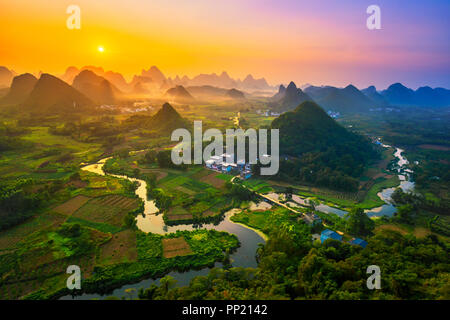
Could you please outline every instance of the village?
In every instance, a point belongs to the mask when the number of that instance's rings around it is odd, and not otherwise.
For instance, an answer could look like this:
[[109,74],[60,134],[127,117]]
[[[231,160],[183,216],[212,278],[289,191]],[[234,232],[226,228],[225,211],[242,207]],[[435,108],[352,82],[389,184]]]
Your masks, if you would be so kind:
[[245,162],[245,160],[238,160],[235,162],[234,154],[229,154],[225,153],[220,156],[216,155],[205,161],[205,167],[209,169],[224,173],[231,174],[239,175],[244,180],[249,178],[252,176],[251,165],[250,163]]

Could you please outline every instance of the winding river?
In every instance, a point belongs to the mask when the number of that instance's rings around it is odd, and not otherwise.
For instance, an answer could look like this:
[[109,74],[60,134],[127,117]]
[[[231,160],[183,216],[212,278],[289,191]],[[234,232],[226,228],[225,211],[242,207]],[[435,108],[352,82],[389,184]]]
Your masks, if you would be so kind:
[[[412,171],[406,167],[409,163],[407,159],[402,154],[404,150],[397,147],[394,156],[398,159],[396,168],[400,182],[400,185],[397,187],[387,188],[383,190],[377,194],[380,199],[387,203],[379,207],[366,210],[367,215],[371,217],[375,217],[386,216],[391,217],[397,210],[393,204],[391,203],[392,199],[391,197],[394,191],[399,187],[405,192],[413,192],[414,188],[414,183],[411,179],[411,175]],[[387,148],[391,146],[386,145],[382,146]]]
[[[175,232],[178,230],[194,230],[199,228],[212,229],[229,232],[237,236],[241,245],[231,256],[232,265],[242,267],[257,267],[255,255],[259,243],[265,243],[263,237],[257,232],[240,224],[234,223],[229,219],[233,212],[231,210],[225,214],[225,218],[218,224],[185,225],[171,226],[165,225],[163,218],[153,200],[147,199],[146,182],[142,180],[119,175],[107,174],[112,176],[138,182],[139,186],[135,192],[144,202],[144,214],[137,217],[137,226],[141,231],[159,234],[163,234]],[[129,297],[128,289],[137,289],[133,297],[137,296],[137,290],[141,288],[148,288],[152,283],[159,284],[159,279],[146,279],[139,282],[125,285],[119,288],[115,289],[112,293],[104,295],[96,294],[84,294],[79,296],[73,297],[69,295],[61,298],[62,300],[69,299],[78,299],[82,300],[91,299],[103,299],[108,296],[125,297]],[[400,182],[400,186],[405,192],[414,190],[414,182],[411,181],[410,174],[412,171],[406,168],[408,161],[402,154],[403,150],[399,148],[395,148],[394,156],[398,159],[396,168]],[[396,208],[391,204],[391,195],[397,187],[384,189],[377,195],[387,204],[371,209],[365,210],[370,217],[391,216],[396,212]],[[176,286],[184,286],[188,285],[191,279],[197,276],[209,274],[210,268],[204,268],[199,270],[192,270],[185,272],[173,271],[167,274],[171,276],[177,281]],[[82,170],[87,171],[101,175],[105,175],[103,168],[104,164],[109,158],[104,158],[97,163],[84,166]],[[327,213],[334,213],[342,217],[347,213],[346,211],[320,203],[315,206],[315,209]],[[298,197],[297,202],[306,206],[306,198]],[[220,267],[221,263],[216,262],[215,267]],[[391,146],[383,145],[383,147],[390,148]]]
[[[158,234],[164,234],[184,230],[192,231],[199,228],[210,229],[228,232],[237,236],[240,242],[240,246],[234,253],[230,255],[232,266],[246,267],[257,267],[255,255],[259,243],[265,243],[263,237],[257,232],[240,224],[235,223],[230,220],[233,210],[225,213],[225,217],[220,223],[216,224],[187,225],[169,226],[165,225],[163,218],[153,200],[147,199],[146,186],[146,182],[142,180],[118,175],[109,174],[107,175],[139,182],[139,186],[135,192],[144,202],[144,214],[137,217],[137,227],[144,232],[150,232]],[[62,297],[61,300],[68,300],[75,299],[79,300],[94,299],[103,299],[110,295],[121,298],[131,296],[125,290],[133,288],[137,291],[141,288],[148,288],[152,283],[159,284],[159,279],[146,279],[139,282],[125,285],[119,288],[115,289],[112,293],[104,295],[96,294],[83,294],[79,296],[73,297],[69,295]],[[190,280],[196,276],[205,275],[209,273],[210,268],[204,268],[199,270],[192,270],[185,272],[173,271],[167,274],[171,276],[177,281],[176,286],[185,286],[189,284]],[[101,159],[98,163],[85,166],[81,169],[87,171],[101,175],[105,175],[103,168],[104,164],[109,158]],[[214,267],[219,267],[223,264],[217,262]],[[133,298],[137,296],[135,292]]]
[[[393,204],[391,203],[392,199],[391,197],[394,191],[399,187],[405,192],[412,192],[414,189],[414,183],[411,179],[411,170],[406,167],[410,163],[402,154],[404,150],[399,148],[395,148],[394,156],[398,159],[396,165],[395,169],[397,172],[400,182],[399,186],[396,187],[386,188],[382,190],[376,195],[386,203],[381,206],[364,210],[369,217],[379,217],[383,216],[392,217],[397,210]],[[333,213],[343,218],[347,212],[347,211],[321,203],[315,205],[316,210],[326,213]],[[297,202],[304,205],[308,205],[306,201],[309,198],[299,197],[300,198]],[[391,146],[382,144],[383,147],[388,148],[392,148]]]

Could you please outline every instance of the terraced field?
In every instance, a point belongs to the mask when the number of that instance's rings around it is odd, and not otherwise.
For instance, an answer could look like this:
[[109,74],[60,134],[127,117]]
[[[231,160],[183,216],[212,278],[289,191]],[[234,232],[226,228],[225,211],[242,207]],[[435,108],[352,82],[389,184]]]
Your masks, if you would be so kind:
[[189,245],[184,238],[185,237],[179,237],[177,238],[163,239],[162,242],[163,250],[163,254],[164,258],[172,258],[178,256],[183,256],[187,255],[192,254],[192,251]]
[[216,188],[223,188],[225,184],[225,182],[231,179],[232,175],[225,175],[228,180],[221,177],[222,174],[216,172],[211,170],[204,169],[191,176],[193,177],[192,178],[196,179],[201,182],[208,184]]
[[101,264],[109,264],[129,262],[137,260],[136,235],[132,230],[124,230],[114,235],[110,241],[101,246],[99,259]]
[[91,200],[73,213],[73,217],[87,220],[93,222],[110,224],[118,227],[122,226],[124,216],[139,206],[139,200],[135,198],[130,198],[119,195],[107,195],[109,196],[98,197]]
[[79,195],[75,197],[56,207],[53,210],[58,213],[63,214],[68,216],[71,215],[77,210],[90,200],[90,198],[82,195]]
[[49,213],[43,213],[37,216],[30,219],[24,223],[5,231],[0,232],[0,251],[7,249],[13,249],[17,243],[18,243],[29,235],[36,231],[48,228],[62,224],[66,218],[62,215],[48,212]]

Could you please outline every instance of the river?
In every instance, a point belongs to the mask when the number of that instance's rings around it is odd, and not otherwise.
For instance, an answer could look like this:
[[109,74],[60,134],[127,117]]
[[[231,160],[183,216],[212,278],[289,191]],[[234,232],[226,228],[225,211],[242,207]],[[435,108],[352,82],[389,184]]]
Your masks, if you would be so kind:
[[[232,214],[231,212],[226,213],[224,219],[216,225],[212,224],[167,226],[164,222],[163,218],[153,200],[147,199],[146,182],[142,180],[118,175],[109,174],[107,175],[139,182],[139,186],[135,192],[144,202],[144,214],[137,217],[137,227],[144,232],[150,232],[160,234],[172,233],[178,230],[192,230],[200,228],[211,229],[228,232],[237,236],[240,242],[241,246],[230,256],[233,266],[246,267],[257,267],[255,256],[259,243],[265,243],[265,240],[256,232],[239,224],[234,223],[229,219]],[[159,284],[159,279],[146,279],[136,283],[128,284],[114,290],[112,293],[104,295],[96,294],[83,294],[79,296],[73,297],[69,295],[61,298],[62,300],[75,299],[85,300],[88,299],[103,299],[108,296],[125,297],[131,296],[125,291],[132,288],[137,290],[141,288],[147,288],[153,283]],[[410,179],[411,170],[406,168],[408,161],[402,154],[403,150],[399,148],[395,148],[394,156],[398,159],[396,168],[400,181],[400,186],[405,192],[414,190],[414,183]],[[396,208],[391,204],[391,195],[397,187],[384,189],[377,194],[386,204],[365,211],[369,217],[391,216],[396,212]],[[189,284],[190,280],[196,276],[205,275],[209,273],[210,268],[204,268],[200,270],[192,270],[185,272],[180,272],[174,271],[167,274],[171,276],[177,281],[176,286],[185,286]],[[97,163],[84,166],[82,170],[88,171],[104,176],[103,167],[105,163],[109,158],[104,158]],[[347,213],[346,211],[320,203],[315,205],[316,210],[328,213],[334,213],[342,217]],[[306,199],[298,196],[300,204],[307,205]],[[220,267],[222,263],[216,263],[214,267]],[[392,147],[387,145],[383,145],[383,147]],[[138,293],[134,293],[135,298]]]
[[[407,168],[409,161],[403,155],[404,150],[399,148],[395,148],[394,156],[398,159],[394,170],[397,171],[400,182],[399,186],[396,187],[386,188],[382,190],[376,195],[386,203],[381,206],[364,210],[369,217],[379,217],[383,216],[392,217],[397,210],[393,204],[391,203],[392,199],[391,197],[396,188],[400,187],[405,192],[412,192],[414,189],[414,183],[411,179],[411,170]],[[347,211],[324,204],[319,201],[319,203],[314,205],[316,210],[326,213],[333,213],[343,218],[347,213]],[[308,198],[296,196],[300,199],[295,200],[300,204],[308,206]],[[383,147],[388,148],[392,147],[388,145],[382,144]]]
[[[154,201],[147,198],[146,187],[146,182],[142,180],[119,175],[107,174],[112,176],[138,182],[139,186],[135,192],[144,202],[144,215],[138,215],[137,220],[137,227],[144,232],[150,232],[160,234],[172,233],[178,230],[194,230],[199,228],[210,229],[228,232],[237,236],[240,242],[240,247],[230,256],[233,267],[256,267],[257,265],[255,254],[259,243],[265,243],[265,241],[258,233],[253,230],[231,221],[230,217],[233,213],[232,209],[226,213],[224,218],[220,223],[216,224],[187,225],[169,226],[165,225],[162,215],[156,206]],[[70,295],[64,296],[60,300],[72,300],[103,299],[108,296],[125,297],[131,296],[125,290],[133,288],[137,291],[141,288],[147,288],[153,283],[159,284],[159,279],[153,279],[149,278],[132,284],[128,284],[114,290],[112,293],[104,295],[96,294],[84,294],[74,297]],[[209,274],[210,268],[204,268],[199,270],[192,270],[185,272],[173,271],[167,274],[171,276],[177,281],[176,286],[185,286],[189,284],[190,280],[196,276],[205,275]],[[81,169],[87,171],[101,175],[106,175],[103,171],[103,167],[105,163],[109,158],[101,159],[98,163],[85,166]],[[216,262],[215,267],[220,267],[221,263]],[[136,297],[137,293],[133,295]]]

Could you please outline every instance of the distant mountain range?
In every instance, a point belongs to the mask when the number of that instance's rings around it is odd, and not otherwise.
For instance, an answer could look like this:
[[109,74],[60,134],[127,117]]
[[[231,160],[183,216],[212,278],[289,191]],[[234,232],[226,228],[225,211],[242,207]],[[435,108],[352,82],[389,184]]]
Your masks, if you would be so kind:
[[294,109],[303,102],[308,101],[312,101],[311,97],[299,88],[297,88],[294,82],[290,82],[286,89],[283,85],[280,85],[278,93],[273,96],[271,100],[271,106],[273,111],[277,111],[282,112],[289,111]]
[[319,87],[310,86],[304,90],[312,99],[325,109],[328,110],[338,111],[344,113],[368,111],[371,107],[379,106],[375,102],[355,87],[352,84],[344,88],[338,88],[329,86]]
[[206,85],[202,86],[192,86],[185,88],[191,95],[197,99],[209,100],[211,99],[215,100],[216,99],[245,99],[245,95],[242,91],[235,89],[227,89]]
[[361,90],[361,92],[374,102],[377,104],[375,105],[384,106],[389,105],[387,99],[376,90],[375,86],[369,86],[368,88],[364,89]]
[[225,71],[218,75],[216,73],[208,74],[200,74],[192,78],[185,76],[181,77],[177,75],[175,78],[167,77],[154,65],[147,70],[143,69],[140,75],[135,75],[131,82],[127,83],[124,78],[120,73],[109,71],[105,72],[102,67],[86,66],[80,69],[72,66],[68,68],[64,74],[59,77],[70,84],[79,73],[84,70],[89,70],[106,79],[123,92],[136,92],[149,91],[159,89],[164,91],[178,85],[186,86],[212,86],[227,89],[238,89],[250,91],[259,90],[272,90],[275,88],[270,86],[264,78],[256,79],[250,74],[246,76],[243,80],[231,78]]
[[228,89],[240,89],[249,91],[262,90],[273,90],[273,87],[270,86],[264,78],[256,79],[250,74],[246,76],[244,80],[236,79],[231,78],[225,71],[218,75],[216,73],[208,74],[201,74],[196,76],[191,79],[184,75],[181,79],[178,75],[173,79],[169,78],[167,79],[168,83],[177,85],[192,86],[205,86],[205,85]]
[[286,89],[282,84],[277,92],[271,99],[271,110],[283,112],[293,110],[300,103],[304,101],[314,101],[326,110],[344,113],[349,113],[368,112],[372,109],[382,107],[394,107],[398,106],[405,107],[409,106],[422,107],[446,107],[450,106],[450,90],[439,88],[422,87],[414,91],[398,83],[391,85],[385,90],[379,91],[373,86],[360,90],[353,85],[349,85],[344,88],[339,88],[331,86],[309,86],[304,89],[297,88],[292,81]]
[[65,73],[58,77],[69,84],[72,84],[76,76],[82,72],[82,71],[87,70],[91,71],[97,75],[102,77],[107,80],[115,86],[122,91],[129,91],[129,86],[124,77],[119,73],[111,71],[104,71],[102,67],[88,66],[83,67],[80,69],[72,66],[67,68]]
[[401,83],[394,83],[385,90],[381,91],[380,93],[391,105],[404,106],[433,107],[446,107],[450,106],[450,90],[442,88],[437,88],[433,89],[427,86],[419,88],[415,91],[402,85]]
[[[206,101],[210,99],[246,99],[246,92],[266,93],[273,89],[264,78],[256,79],[250,74],[243,80],[231,78],[225,71],[220,74],[201,74],[191,78],[186,76],[173,78],[168,78],[155,66],[142,70],[141,75],[135,75],[131,82],[127,82],[121,74],[113,71],[106,71],[101,68],[93,66],[86,66],[82,68],[70,67],[59,78],[77,92],[94,104],[117,104],[119,100],[129,94],[138,97],[159,97],[170,96],[175,102],[188,103],[199,100]],[[307,101],[314,101],[326,110],[344,113],[369,112],[375,108],[396,106],[405,107],[410,106],[438,108],[450,106],[450,90],[439,88],[422,87],[416,90],[408,88],[399,83],[392,84],[385,90],[379,91],[373,86],[360,90],[351,84],[344,88],[339,88],[331,86],[310,86],[304,85],[300,89],[292,82],[286,87],[281,85],[277,93],[268,100],[269,107],[274,111],[283,112],[293,110],[301,103]],[[38,78],[28,73],[15,78],[16,72],[0,66],[0,74],[1,104],[21,104],[28,101],[28,97],[32,92],[44,73],[39,72]],[[57,96],[58,92],[49,91],[48,94]],[[71,98],[77,96],[72,92]],[[81,99],[73,103],[85,101]],[[2,86],[10,89],[1,89]]]

